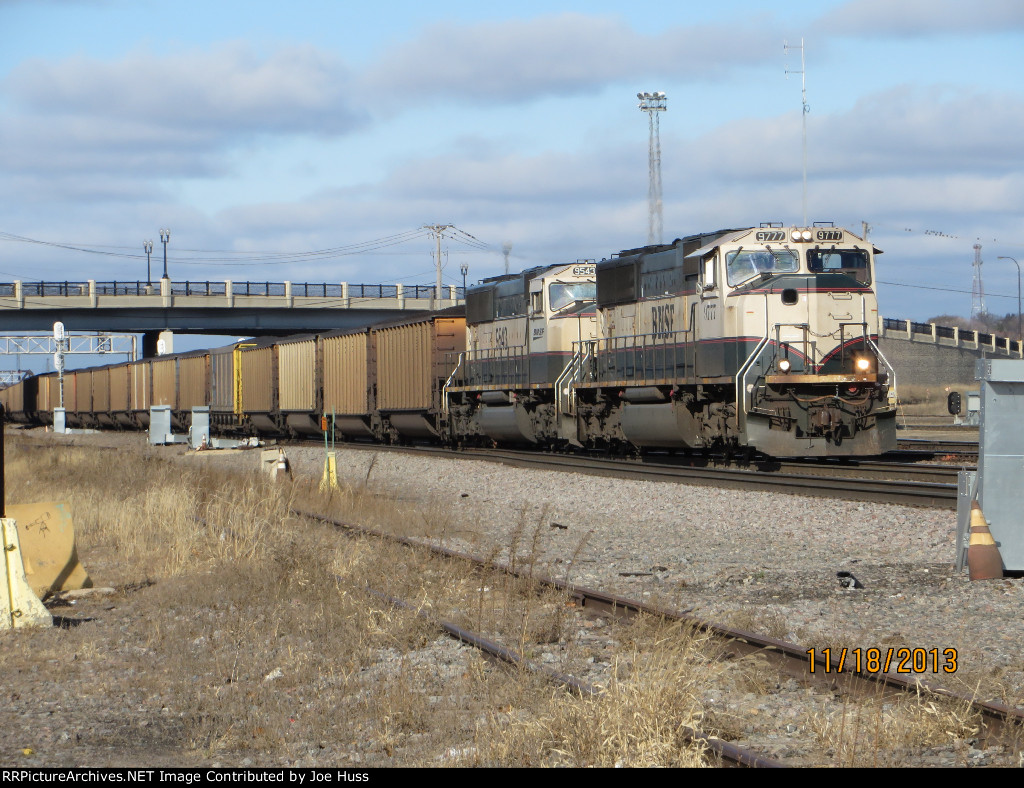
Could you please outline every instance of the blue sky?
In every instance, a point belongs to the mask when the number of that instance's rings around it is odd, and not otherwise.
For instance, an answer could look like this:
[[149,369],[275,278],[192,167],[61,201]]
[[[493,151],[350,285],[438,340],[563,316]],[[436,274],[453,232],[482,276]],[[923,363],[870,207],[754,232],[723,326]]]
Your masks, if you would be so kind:
[[[971,312],[973,243],[981,242],[988,310],[1000,314],[1016,311],[1016,268],[999,255],[1024,259],[1024,79],[1024,4],[1016,0],[851,0],[847,2],[556,2],[478,3],[206,2],[0,1],[0,279],[135,280],[146,276],[142,242],[171,227],[170,271],[172,278],[431,283],[434,277],[430,238],[409,232],[427,224],[452,224],[488,245],[486,251],[449,241],[444,281],[460,284],[459,263],[469,264],[471,281],[503,270],[502,244],[510,243],[512,268],[608,255],[647,242],[647,120],[636,108],[636,92],[662,89],[669,97],[661,128],[665,239],[703,230],[801,219],[800,77],[799,52],[783,53],[783,41],[807,47],[809,218],[858,229],[865,220],[879,249],[879,297],[883,315],[916,319]],[[336,254],[312,261],[293,256],[409,233],[414,239],[370,254]],[[9,235],[115,253],[101,255],[11,240]],[[293,254],[284,264],[266,265],[256,252]]]

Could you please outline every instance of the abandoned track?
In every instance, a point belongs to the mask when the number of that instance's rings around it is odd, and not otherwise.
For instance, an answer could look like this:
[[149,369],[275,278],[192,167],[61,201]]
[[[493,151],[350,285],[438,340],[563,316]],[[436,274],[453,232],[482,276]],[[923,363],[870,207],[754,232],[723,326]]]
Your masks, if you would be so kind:
[[[582,696],[595,696],[601,694],[601,689],[574,677],[527,659],[522,653],[504,646],[478,633],[449,621],[432,617],[422,607],[372,589],[366,589],[369,594],[382,600],[389,604],[425,618],[444,631],[446,635],[479,650],[491,657],[544,676],[548,679]],[[751,750],[737,746],[719,738],[683,725],[681,732],[685,740],[706,746],[708,750],[728,765],[758,768],[781,768],[787,764],[761,756]],[[326,521],[336,525],[334,521]]]
[[717,624],[691,616],[685,611],[674,610],[597,590],[574,585],[530,572],[529,577],[506,566],[493,563],[469,554],[349,523],[341,522],[316,513],[293,509],[295,515],[347,531],[385,539],[468,563],[480,568],[495,569],[557,591],[574,600],[580,608],[601,614],[627,618],[640,615],[648,615],[679,622],[727,642],[732,656],[739,657],[755,654],[762,655],[783,674],[807,684],[816,684],[857,696],[887,694],[895,696],[925,692],[960,705],[979,715],[983,722],[982,738],[996,740],[1015,735],[1019,736],[1024,728],[1024,710],[993,701],[985,701],[949,689],[920,677],[906,678],[899,674],[851,670],[837,671],[835,664],[828,668],[820,652],[814,652],[814,669],[812,673],[810,650],[797,644],[747,631]]

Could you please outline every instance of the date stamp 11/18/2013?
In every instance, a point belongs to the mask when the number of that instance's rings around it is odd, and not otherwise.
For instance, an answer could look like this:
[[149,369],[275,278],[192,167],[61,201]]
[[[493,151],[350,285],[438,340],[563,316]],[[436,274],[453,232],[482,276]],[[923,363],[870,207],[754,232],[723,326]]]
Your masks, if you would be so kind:
[[958,654],[955,648],[937,649],[895,647],[842,648],[807,649],[810,674],[822,669],[825,674],[848,672],[886,673],[892,670],[897,674],[954,673],[958,670]]

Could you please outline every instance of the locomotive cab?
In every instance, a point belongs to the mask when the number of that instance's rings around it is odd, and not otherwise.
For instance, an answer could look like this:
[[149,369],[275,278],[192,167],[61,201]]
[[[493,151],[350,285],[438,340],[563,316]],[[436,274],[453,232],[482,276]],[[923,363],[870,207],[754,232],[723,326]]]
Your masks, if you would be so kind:
[[552,446],[577,443],[571,385],[579,376],[581,367],[580,346],[596,337],[594,263],[581,262],[570,265],[534,268],[524,272],[485,280],[467,291],[467,351],[451,363],[455,370],[445,388],[453,433],[459,441],[534,444]]
[[735,368],[736,430],[745,443],[774,456],[814,456],[881,453],[895,447],[895,412],[886,399],[893,372],[877,346],[878,305],[873,289],[875,247],[849,231],[820,224],[810,228],[763,228],[722,244],[715,252],[725,272],[727,288],[722,335],[739,338],[744,351]]

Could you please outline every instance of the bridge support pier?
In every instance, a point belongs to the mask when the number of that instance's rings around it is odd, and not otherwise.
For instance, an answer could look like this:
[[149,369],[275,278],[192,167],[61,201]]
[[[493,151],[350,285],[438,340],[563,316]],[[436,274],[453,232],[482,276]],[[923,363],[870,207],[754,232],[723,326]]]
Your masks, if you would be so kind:
[[142,345],[142,357],[147,358],[156,357],[158,353],[160,339],[164,341],[164,355],[173,353],[173,333],[169,331],[148,331],[143,334]]

